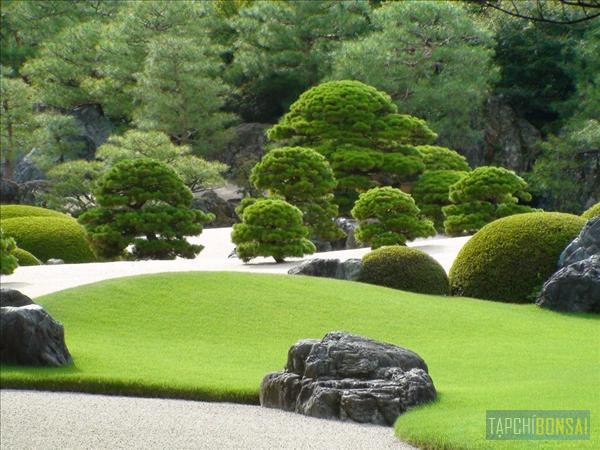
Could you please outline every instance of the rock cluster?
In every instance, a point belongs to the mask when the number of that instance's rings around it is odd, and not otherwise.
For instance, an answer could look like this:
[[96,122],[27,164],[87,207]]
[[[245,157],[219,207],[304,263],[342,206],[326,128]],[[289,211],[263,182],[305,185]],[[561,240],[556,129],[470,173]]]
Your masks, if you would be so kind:
[[330,332],[321,340],[311,339],[301,340],[291,347],[288,353],[288,360],[284,371],[269,374],[263,379],[260,390],[260,401],[262,406],[281,409],[320,418],[346,420],[383,425],[392,425],[398,416],[413,406],[434,400],[436,396],[436,391],[425,363],[417,354],[405,348],[342,332]]
[[552,275],[545,283],[537,299],[536,304],[542,307],[558,311],[569,312],[577,312],[600,313],[600,217],[596,217],[589,220],[577,238],[572,241],[561,254],[559,261],[559,270]]
[[305,275],[310,276],[331,278],[354,281],[358,280],[362,263],[360,259],[350,259],[343,261],[336,259],[330,259],[317,258],[310,259],[290,269],[287,273],[294,275]]
[[61,366],[71,364],[72,359],[64,341],[64,329],[62,325],[51,317],[41,306],[33,303],[31,299],[18,291],[10,289],[1,289],[0,296],[0,362],[4,364],[11,364],[41,366]]

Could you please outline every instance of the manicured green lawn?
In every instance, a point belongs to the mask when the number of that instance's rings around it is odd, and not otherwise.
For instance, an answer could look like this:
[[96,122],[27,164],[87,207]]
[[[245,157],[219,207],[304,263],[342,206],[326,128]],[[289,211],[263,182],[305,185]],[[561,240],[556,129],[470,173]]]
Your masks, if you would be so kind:
[[[111,280],[60,292],[37,300],[65,325],[67,341],[76,365],[66,369],[41,369],[1,367],[1,387],[29,387],[250,402],[257,402],[258,386],[264,374],[283,368],[288,347],[300,338],[319,338],[330,330],[345,330],[407,347],[419,353],[428,363],[440,400],[399,417],[395,430],[402,439],[431,448],[600,448],[600,321],[591,315],[563,315],[546,311],[532,305],[513,305],[469,299],[419,295],[356,283],[314,278],[234,273],[176,273]],[[591,409],[592,440],[569,442],[494,442],[485,440],[485,409],[544,409]]]

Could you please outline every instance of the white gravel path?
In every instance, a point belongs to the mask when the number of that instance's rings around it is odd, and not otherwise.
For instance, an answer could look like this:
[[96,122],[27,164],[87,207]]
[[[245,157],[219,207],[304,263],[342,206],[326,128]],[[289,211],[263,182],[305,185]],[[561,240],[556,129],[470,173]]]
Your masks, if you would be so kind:
[[62,393],[2,390],[0,394],[0,440],[2,449],[241,449],[321,449],[325,450],[344,449],[414,449],[394,437],[392,428],[318,419],[281,411],[253,406],[223,403],[211,403],[161,399],[153,399]]
[[[413,449],[396,439],[391,428],[315,419],[296,414],[246,405],[64,393],[2,390],[0,394],[0,448],[5,449],[114,449],[122,448],[165,449],[201,448],[212,449],[389,449]],[[297,258],[283,264],[275,264],[271,259],[258,258],[248,265],[235,258],[228,258],[234,247],[229,238],[231,228],[206,229],[200,237],[191,240],[206,247],[195,260],[119,262],[46,266],[19,267],[13,275],[1,277],[1,286],[16,288],[32,298],[64,289],[107,279],[150,273],[191,271],[240,271],[264,273],[285,273],[303,260]],[[429,253],[448,271],[459,250],[469,237],[419,239],[408,244]],[[314,254],[306,258],[360,258],[369,248]]]
[[[206,229],[199,237],[190,239],[195,243],[200,243],[206,247],[194,260],[178,259],[171,261],[131,261],[84,264],[45,265],[41,266],[19,267],[13,275],[1,277],[2,286],[17,289],[31,297],[36,297],[64,289],[107,279],[151,273],[193,271],[241,271],[263,273],[286,273],[292,267],[300,263],[303,259],[291,258],[285,264],[275,264],[271,258],[257,258],[246,264],[236,258],[228,258],[235,247],[230,240],[231,228]],[[418,239],[408,244],[424,251],[436,259],[448,272],[457,253],[469,237],[441,238]],[[359,249],[320,253],[309,255],[304,259],[310,259],[320,257],[345,259],[362,257],[369,249]]]

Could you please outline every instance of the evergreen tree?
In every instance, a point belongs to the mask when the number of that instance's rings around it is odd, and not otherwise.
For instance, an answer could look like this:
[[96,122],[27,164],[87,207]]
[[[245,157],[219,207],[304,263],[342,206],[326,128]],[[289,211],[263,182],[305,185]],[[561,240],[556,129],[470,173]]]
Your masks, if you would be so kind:
[[423,120],[411,116],[398,114],[397,109],[387,94],[357,81],[336,81],[322,84],[307,91],[291,106],[290,111],[267,133],[270,139],[280,144],[300,145],[316,149],[329,159],[338,182],[335,199],[342,211],[347,212],[356,200],[357,193],[378,185],[397,185],[416,178],[424,169],[421,153],[413,146],[433,143],[436,137]]
[[416,147],[422,155],[425,166],[425,171],[438,171],[442,170],[467,171],[470,169],[465,157],[455,151],[445,147],[425,145]]
[[475,169],[449,188],[449,198],[453,204],[442,208],[445,217],[444,226],[446,233],[452,235],[475,232],[488,223],[500,217],[527,212],[539,211],[528,206],[517,204],[521,201],[531,201],[531,195],[528,191],[528,186],[526,182],[512,171],[499,167],[482,166]]
[[14,272],[18,265],[18,260],[13,254],[14,250],[16,249],[16,245],[14,239],[8,236],[5,236],[1,228],[0,230],[0,274],[8,275]]
[[463,149],[475,146],[481,141],[483,128],[480,123],[482,105],[488,94],[488,86],[497,76],[492,62],[493,50],[492,33],[471,17],[459,2],[435,1],[400,1],[385,3],[373,12],[373,26],[375,31],[362,39],[348,41],[334,54],[333,79],[356,79],[389,93],[401,112],[421,117],[439,134],[439,142],[453,148]]
[[13,175],[13,165],[18,157],[28,150],[28,146],[30,142],[31,132],[34,127],[33,120],[33,94],[29,86],[20,79],[16,79],[5,77],[7,69],[3,67],[0,80],[0,159],[2,166],[3,178],[12,179]]
[[201,250],[203,246],[188,243],[185,237],[199,235],[202,230],[202,223],[210,221],[214,216],[190,208],[192,200],[192,193],[184,184],[175,171],[163,163],[147,158],[133,160],[123,160],[113,166],[98,183],[95,194],[99,207],[88,210],[78,219],[86,228],[92,244],[100,257],[111,258],[122,256],[129,245],[133,245],[132,256],[138,259],[173,259],[177,256],[193,259]]
[[420,210],[416,205],[412,197],[398,189],[390,187],[372,188],[361,194],[352,211],[352,216],[360,222],[355,232],[357,239],[364,244],[368,244],[374,249],[384,246],[393,245],[404,245],[407,240],[411,240],[417,237],[435,236],[435,230],[431,221],[419,217]]
[[238,110],[246,121],[272,123],[286,111],[291,103],[305,90],[318,83],[330,73],[331,60],[330,55],[344,40],[357,38],[370,29],[369,19],[370,9],[367,2],[358,0],[340,1],[257,1],[241,9],[232,18],[231,22],[237,35],[233,62],[228,72],[229,79],[239,88],[233,107]]
[[309,231],[302,223],[302,212],[294,206],[280,199],[260,199],[247,202],[238,210],[243,222],[233,225],[232,240],[236,245],[236,251],[239,257],[245,262],[258,256],[273,257],[277,263],[284,262],[285,257],[292,256],[301,257],[305,254],[315,253],[315,247],[307,238]]
[[333,192],[336,182],[330,166],[324,157],[312,149],[300,147],[285,147],[270,150],[254,168],[251,175],[251,180],[258,189],[267,190],[273,195],[281,197],[302,211],[304,224],[310,229],[311,237],[328,241],[340,238],[344,235],[335,224],[334,220],[337,215],[337,208],[333,201]]

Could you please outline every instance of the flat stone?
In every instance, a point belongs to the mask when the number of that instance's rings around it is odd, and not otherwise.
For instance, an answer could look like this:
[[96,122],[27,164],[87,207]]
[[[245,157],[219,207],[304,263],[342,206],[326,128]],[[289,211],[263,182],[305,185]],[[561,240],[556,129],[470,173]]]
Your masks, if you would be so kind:
[[299,265],[292,268],[288,271],[288,274],[297,275],[303,275],[338,279],[355,281],[359,279],[361,265],[362,263],[360,259],[355,258],[342,261],[335,259],[313,258],[303,262]]

